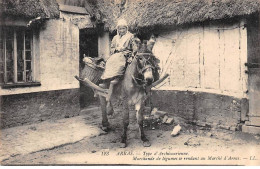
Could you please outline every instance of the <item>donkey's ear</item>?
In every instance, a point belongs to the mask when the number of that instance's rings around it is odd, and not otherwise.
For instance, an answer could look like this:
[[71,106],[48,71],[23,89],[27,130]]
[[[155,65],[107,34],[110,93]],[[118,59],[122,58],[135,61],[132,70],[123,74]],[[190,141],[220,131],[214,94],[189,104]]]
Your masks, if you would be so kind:
[[156,41],[156,39],[154,35],[152,34],[150,38],[147,43],[147,48],[151,53],[152,51],[152,50]]
[[133,52],[137,52],[139,50],[141,42],[139,38],[135,38],[132,40],[132,44]]
[[133,44],[134,43],[139,45],[141,42],[142,41],[138,38],[134,38],[133,40]]
[[156,41],[156,38],[154,34],[151,35],[149,40],[153,40]]

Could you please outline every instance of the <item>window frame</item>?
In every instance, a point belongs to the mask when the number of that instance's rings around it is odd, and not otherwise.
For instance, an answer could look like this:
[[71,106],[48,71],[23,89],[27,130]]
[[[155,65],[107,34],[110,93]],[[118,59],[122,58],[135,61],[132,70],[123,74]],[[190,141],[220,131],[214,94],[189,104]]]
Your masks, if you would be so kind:
[[[35,33],[33,29],[27,29],[26,27],[16,26],[0,26],[0,28],[2,32],[3,51],[3,68],[1,68],[1,71],[3,71],[3,81],[0,85],[1,85],[3,89],[6,88],[25,87],[34,86],[38,86],[42,85],[40,83],[35,81],[35,48],[34,44],[35,40]],[[12,61],[13,59],[12,68],[12,82],[8,82],[7,67],[7,57],[6,55],[7,51],[6,47],[7,39],[6,29],[12,29],[12,48],[13,46],[12,55]],[[23,42],[24,43],[20,45],[24,48],[22,48],[23,70],[22,81],[18,81],[18,57],[17,32],[20,32],[18,31],[22,32]],[[29,71],[31,72],[29,77],[29,81],[27,78],[27,73],[28,71],[26,67],[27,62],[26,53],[27,51],[30,51],[30,60],[31,67]],[[30,37],[30,49],[28,50],[26,47],[26,31],[29,31]]]

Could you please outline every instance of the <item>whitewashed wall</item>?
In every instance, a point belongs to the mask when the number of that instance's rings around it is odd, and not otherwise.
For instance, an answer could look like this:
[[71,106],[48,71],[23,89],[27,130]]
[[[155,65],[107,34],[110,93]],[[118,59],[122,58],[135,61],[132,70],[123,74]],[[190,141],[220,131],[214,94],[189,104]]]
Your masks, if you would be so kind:
[[43,31],[40,36],[40,40],[41,46],[40,50],[41,64],[41,82],[43,86],[48,86],[47,90],[54,90],[75,88],[79,87],[78,81],[75,80],[74,75],[79,75],[79,30],[76,26],[71,23],[67,21],[58,21],[52,20],[54,21],[49,22],[46,30]]
[[198,91],[221,94],[238,97],[246,97],[247,83],[247,75],[245,72],[246,68],[244,64],[247,60],[247,31],[244,25],[244,21],[239,23],[229,24],[230,25],[224,24],[223,25],[215,24],[200,26],[195,26],[183,29],[180,29],[169,32],[164,32],[160,34],[154,47],[153,51],[156,57],[158,57],[161,61],[160,65],[162,69],[161,74],[168,73],[170,74],[169,79],[155,89],[162,90],[181,90]]

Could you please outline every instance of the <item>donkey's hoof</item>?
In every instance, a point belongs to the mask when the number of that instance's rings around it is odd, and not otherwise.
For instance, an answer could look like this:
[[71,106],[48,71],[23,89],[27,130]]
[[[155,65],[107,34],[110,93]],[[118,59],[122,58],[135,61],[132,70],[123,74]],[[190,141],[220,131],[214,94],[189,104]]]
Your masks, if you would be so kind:
[[111,129],[108,127],[103,127],[102,125],[101,129],[106,132],[107,132]]
[[111,107],[109,104],[106,108],[107,110],[107,115],[109,116],[113,116],[114,112],[112,105]]
[[143,141],[143,146],[146,147],[150,147],[151,145],[152,144],[148,141]]
[[127,146],[127,144],[125,143],[120,143],[120,148],[126,148]]

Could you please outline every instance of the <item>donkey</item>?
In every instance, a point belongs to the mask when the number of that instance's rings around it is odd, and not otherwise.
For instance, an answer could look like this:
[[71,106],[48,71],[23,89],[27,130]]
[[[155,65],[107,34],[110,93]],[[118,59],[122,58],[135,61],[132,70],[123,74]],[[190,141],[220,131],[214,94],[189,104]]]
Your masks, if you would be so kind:
[[[115,84],[113,92],[111,97],[122,99],[123,103],[123,133],[121,139],[121,147],[123,148],[127,146],[126,142],[127,140],[127,130],[129,123],[129,106],[134,105],[135,107],[136,115],[140,133],[141,133],[141,139],[143,142],[143,146],[147,147],[151,146],[150,142],[145,135],[143,128],[143,112],[144,104],[146,97],[146,87],[151,85],[154,81],[155,69],[156,68],[155,63],[155,58],[152,54],[151,50],[144,50],[148,48],[145,43],[141,44],[136,42],[133,46],[133,49],[135,45],[136,50],[136,54],[134,55],[132,60],[127,67],[123,78],[116,84]],[[100,102],[102,114],[102,129],[106,131],[109,129],[109,124],[107,116],[113,110],[111,102],[106,100],[104,96],[99,95]],[[108,84],[103,83],[103,84],[98,85],[103,88],[107,88]]]

